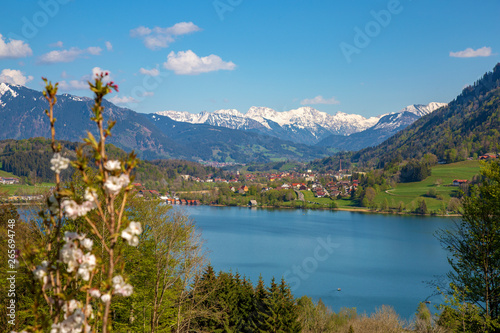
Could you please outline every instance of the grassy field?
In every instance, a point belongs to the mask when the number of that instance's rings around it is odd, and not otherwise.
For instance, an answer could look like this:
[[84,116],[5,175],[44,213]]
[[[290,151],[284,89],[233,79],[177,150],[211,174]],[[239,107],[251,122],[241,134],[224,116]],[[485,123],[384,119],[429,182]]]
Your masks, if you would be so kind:
[[6,177],[4,178],[13,177],[19,178],[17,177],[11,173],[1,170],[0,171],[0,177]]
[[[418,198],[424,198],[429,211],[438,210],[442,208],[443,202],[446,207],[453,193],[457,191],[459,187],[451,186],[454,179],[464,179],[471,180],[473,176],[480,173],[480,165],[479,161],[465,161],[461,162],[443,165],[438,165],[432,168],[432,175],[420,182],[406,183],[400,183],[393,189],[378,194],[375,200],[378,204],[382,203],[387,198],[389,206],[395,208],[402,202],[409,208],[416,204]],[[430,189],[434,189],[438,195],[442,196],[442,200],[434,198],[428,197],[426,195]]]
[[24,185],[18,184],[6,185],[0,184],[0,194],[6,192],[7,195],[30,195],[43,194],[47,192],[50,188],[56,185],[53,183],[44,183],[40,184],[37,184],[37,186]]
[[334,201],[329,198],[320,198],[314,197],[314,195],[312,191],[301,191],[304,195],[304,199],[307,201],[315,202],[317,203],[329,205],[330,204]]

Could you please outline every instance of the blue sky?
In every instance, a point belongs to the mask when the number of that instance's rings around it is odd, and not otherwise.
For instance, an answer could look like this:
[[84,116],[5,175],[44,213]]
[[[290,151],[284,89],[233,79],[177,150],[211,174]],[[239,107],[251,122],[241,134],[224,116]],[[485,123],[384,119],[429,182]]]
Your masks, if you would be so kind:
[[340,1],[290,0],[284,1],[242,0],[126,1],[41,0],[35,1],[11,1],[3,3],[0,15],[0,81],[20,83],[40,91],[42,76],[61,83],[61,92],[90,96],[84,87],[93,70],[106,69],[121,89],[110,100],[139,112],[170,110],[196,112],[232,108],[245,112],[252,106],[264,106],[283,111],[308,105],[331,114],[340,111],[370,116],[397,111],[408,104],[451,101],[466,84],[472,83],[500,61],[500,2],[496,0],[469,1],[377,0]]

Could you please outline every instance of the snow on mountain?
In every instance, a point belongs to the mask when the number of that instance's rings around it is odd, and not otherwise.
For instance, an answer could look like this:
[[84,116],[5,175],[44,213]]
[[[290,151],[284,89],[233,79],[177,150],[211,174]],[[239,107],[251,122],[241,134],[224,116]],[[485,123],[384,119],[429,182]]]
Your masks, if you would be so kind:
[[212,113],[204,111],[198,114],[194,114],[187,112],[165,111],[156,112],[156,114],[168,117],[176,121],[197,124],[206,124],[234,129],[241,129],[245,130],[263,127],[260,123],[246,117],[236,109],[228,109],[226,110],[223,109],[212,112]]
[[267,128],[265,120],[270,120],[277,123],[281,126],[294,126],[313,130],[320,126],[329,130],[335,134],[346,135],[363,130],[374,125],[380,117],[376,117],[366,118],[360,115],[348,114],[341,112],[337,112],[334,116],[310,107],[302,107],[288,111],[278,112],[272,109],[263,107],[251,107],[246,114],[246,116],[260,122]]
[[173,120],[181,122],[196,123],[200,123],[199,118],[200,120],[200,114],[195,114],[185,111],[177,111],[167,110],[169,111],[164,111],[156,112],[156,114],[163,116],[167,116]]
[[[407,126],[418,118],[446,105],[445,103],[431,103],[427,105],[416,104],[408,106],[398,112],[379,116],[366,118],[356,114],[348,114],[340,111],[333,115],[323,112],[311,107],[302,107],[287,111],[279,112],[270,108],[253,106],[244,114],[235,109],[225,109],[208,112],[204,111],[198,114],[193,114],[188,112],[162,111],[155,113],[177,121],[198,124],[202,123],[222,127],[245,130],[257,130],[264,134],[276,136],[283,139],[309,144],[314,144],[330,135],[341,135],[346,136],[366,130],[375,126],[379,128],[397,128],[402,125]],[[406,112],[406,116],[400,116]]]
[[405,112],[409,112],[421,117],[425,115],[429,114],[438,109],[442,107],[447,105],[447,103],[442,103],[432,102],[426,105],[420,104],[416,104],[410,105],[406,107],[399,111],[400,113]]
[[358,115],[347,114],[342,112],[337,112],[334,116],[310,107],[301,107],[297,109],[282,112],[278,112],[270,108],[252,106],[245,115],[234,109],[224,110],[217,110],[211,113],[205,112],[197,114],[192,114],[187,112],[165,111],[156,112],[156,114],[170,117],[173,120],[192,123],[206,123],[211,125],[227,127],[235,129],[246,129],[246,127],[254,128],[258,128],[257,123],[269,130],[273,129],[269,121],[271,121],[293,132],[300,130],[308,130],[314,137],[318,137],[318,132],[326,131],[332,134],[349,135],[349,134],[361,131],[374,125],[381,117],[374,117],[368,118]]
[[12,89],[10,84],[5,83],[1,82],[3,83],[0,83],[0,97],[1,97],[9,91],[13,98],[18,96],[18,93],[17,93]]
[[436,110],[442,107],[447,105],[447,103],[442,103],[432,102],[426,105],[422,104],[416,104],[410,105],[395,113],[392,113],[382,116],[375,126],[371,129],[378,130],[382,129],[392,131],[400,128],[404,128],[410,125],[419,118],[426,115],[431,113]]
[[389,114],[384,116],[370,129],[375,130],[384,130],[391,131],[403,126],[405,127],[411,124],[419,118],[419,116],[411,112],[405,111]]

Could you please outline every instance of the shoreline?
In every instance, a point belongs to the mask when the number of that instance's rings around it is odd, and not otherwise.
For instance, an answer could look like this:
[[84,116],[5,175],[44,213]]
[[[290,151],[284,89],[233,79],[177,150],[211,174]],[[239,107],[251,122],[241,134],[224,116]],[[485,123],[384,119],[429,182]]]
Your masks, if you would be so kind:
[[[386,212],[378,211],[363,207],[347,207],[331,208],[323,207],[313,208],[291,207],[285,207],[263,206],[252,207],[247,205],[241,206],[236,205],[234,206],[230,205],[212,204],[202,204],[198,206],[221,207],[230,207],[249,208],[272,209],[291,209],[302,210],[306,209],[309,210],[320,210],[341,211],[354,212],[368,214],[396,215],[407,216],[435,217],[445,217],[443,218],[451,217],[461,217],[461,214],[434,215],[430,214],[418,214],[406,212]],[[30,203],[10,203],[16,206],[38,206],[44,203],[38,202],[34,202]],[[185,205],[177,204],[171,206],[187,206]],[[8,203],[2,203],[5,204],[10,204]]]
[[[452,217],[461,217],[460,214],[434,215],[428,213],[426,214],[418,214],[406,212],[386,212],[370,210],[369,208],[361,207],[351,207],[329,208],[312,208],[290,207],[282,207],[266,206],[262,206],[252,207],[247,205],[245,206],[239,206],[237,205],[233,206],[229,205],[213,204],[203,204],[199,206],[222,207],[230,207],[249,208],[272,209],[290,209],[305,210],[303,209],[312,210],[319,210],[342,211],[355,212],[359,213],[372,214],[393,215],[410,216],[433,217],[445,217],[443,218]],[[183,205],[173,205],[176,206],[185,206]]]

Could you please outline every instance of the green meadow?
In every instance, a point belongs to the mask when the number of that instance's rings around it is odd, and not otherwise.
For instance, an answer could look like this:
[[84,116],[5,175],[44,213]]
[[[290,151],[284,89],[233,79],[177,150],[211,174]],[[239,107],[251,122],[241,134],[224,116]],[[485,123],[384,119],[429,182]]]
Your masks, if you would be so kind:
[[[475,160],[473,161],[464,161],[450,164],[438,165],[432,168],[432,175],[420,182],[404,183],[398,183],[395,188],[379,193],[374,201],[379,205],[387,198],[390,208],[398,208],[399,202],[403,202],[407,208],[411,208],[416,205],[419,198],[424,198],[429,211],[440,210],[443,204],[446,207],[450,199],[460,188],[452,185],[453,179],[462,179],[471,180],[473,176],[480,174],[480,162]],[[433,188],[440,199],[429,197],[426,194]]]

